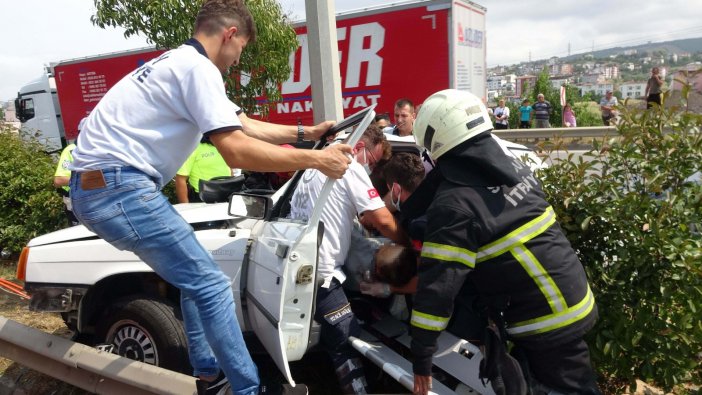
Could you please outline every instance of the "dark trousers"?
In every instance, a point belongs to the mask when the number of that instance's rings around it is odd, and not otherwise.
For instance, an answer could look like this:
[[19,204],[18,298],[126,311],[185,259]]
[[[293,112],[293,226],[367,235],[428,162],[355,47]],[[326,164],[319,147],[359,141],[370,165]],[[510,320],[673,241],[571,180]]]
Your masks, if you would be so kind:
[[201,198],[200,197],[199,192],[195,191],[193,187],[189,184],[187,185],[188,195],[188,201],[191,203],[202,202]]
[[596,383],[596,378],[591,366],[588,347],[583,338],[572,341],[552,348],[532,346],[527,347],[515,341],[521,352],[525,355],[529,365],[529,369],[534,378],[540,383],[552,389],[567,395],[574,394],[601,394]]
[[648,95],[647,100],[647,109],[649,109],[653,107],[653,103],[657,103],[660,107],[661,103],[661,98],[660,93],[653,93]]
[[610,125],[610,121],[615,117],[611,114],[607,115],[602,115],[602,119],[603,123],[604,126],[608,126]]
[[344,393],[358,392],[353,383],[362,381],[365,387],[365,377],[359,354],[351,345],[348,340],[350,336],[358,337],[360,333],[360,327],[355,317],[342,287],[338,280],[333,279],[329,288],[318,287],[316,302],[315,320],[321,324],[320,341],[330,356],[342,389]]
[[520,123],[519,127],[522,128],[530,128],[531,126],[531,122],[529,121],[520,121]]
[[499,130],[500,129],[509,129],[509,125],[502,124],[500,123],[496,123],[495,125],[495,129]]

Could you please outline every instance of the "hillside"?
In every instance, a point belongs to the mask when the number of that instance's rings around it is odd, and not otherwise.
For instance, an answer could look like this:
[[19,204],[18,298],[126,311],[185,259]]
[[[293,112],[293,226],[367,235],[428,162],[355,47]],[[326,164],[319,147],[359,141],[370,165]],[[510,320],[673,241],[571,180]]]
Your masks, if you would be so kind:
[[614,55],[621,54],[625,51],[636,50],[638,54],[647,53],[652,53],[658,51],[663,51],[668,54],[689,52],[688,53],[693,53],[702,52],[702,37],[697,38],[683,39],[663,42],[651,43],[625,47],[617,47],[591,52],[576,54],[562,58],[565,61],[580,59],[584,55],[592,54],[596,58],[605,58]]

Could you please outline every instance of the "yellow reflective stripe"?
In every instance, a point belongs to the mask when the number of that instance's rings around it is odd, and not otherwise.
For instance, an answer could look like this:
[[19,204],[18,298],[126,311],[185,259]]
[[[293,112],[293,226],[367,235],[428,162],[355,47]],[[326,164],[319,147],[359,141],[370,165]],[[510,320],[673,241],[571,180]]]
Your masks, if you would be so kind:
[[555,213],[552,207],[549,206],[540,216],[532,220],[499,239],[479,248],[477,255],[477,262],[481,262],[502,254],[508,252],[515,244],[523,244],[542,233],[556,221]]
[[509,325],[507,332],[513,336],[524,336],[547,332],[563,327],[580,320],[587,316],[593,309],[595,305],[594,297],[588,285],[587,293],[585,297],[577,304],[563,311],[554,314],[550,314],[545,316]]
[[416,310],[412,310],[411,325],[424,329],[434,331],[442,331],[447,327],[450,317],[443,317],[435,316],[420,312]]
[[425,242],[423,245],[421,255],[423,257],[444,261],[457,262],[466,265],[471,268],[475,268],[475,263],[476,253],[464,248],[429,242]]
[[536,284],[548,302],[552,312],[557,313],[567,309],[567,304],[562,294],[551,277],[543,267],[535,256],[524,246],[520,245],[512,248],[511,253],[524,269]]

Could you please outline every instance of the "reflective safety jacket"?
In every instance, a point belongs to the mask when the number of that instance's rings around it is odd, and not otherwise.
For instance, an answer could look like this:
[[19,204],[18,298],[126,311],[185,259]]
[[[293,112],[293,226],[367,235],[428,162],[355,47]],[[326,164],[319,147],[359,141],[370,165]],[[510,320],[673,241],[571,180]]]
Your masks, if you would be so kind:
[[514,342],[534,346],[553,347],[582,336],[594,324],[597,314],[594,297],[589,287],[583,267],[557,222],[553,208],[549,206],[535,176],[526,168],[513,163],[521,180],[513,187],[491,187],[477,186],[467,178],[451,177],[442,181],[427,212],[427,225],[418,274],[419,278],[412,314],[412,350],[415,357],[414,373],[429,376],[439,333],[447,327],[457,297],[465,281],[473,281],[483,301],[503,312],[508,335]]

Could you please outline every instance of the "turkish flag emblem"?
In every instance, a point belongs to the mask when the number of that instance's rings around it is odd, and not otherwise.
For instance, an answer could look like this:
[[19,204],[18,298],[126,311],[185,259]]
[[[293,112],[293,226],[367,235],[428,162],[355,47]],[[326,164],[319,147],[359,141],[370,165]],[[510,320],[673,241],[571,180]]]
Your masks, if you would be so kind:
[[369,198],[372,199],[378,197],[379,197],[379,195],[378,191],[375,188],[367,190]]

